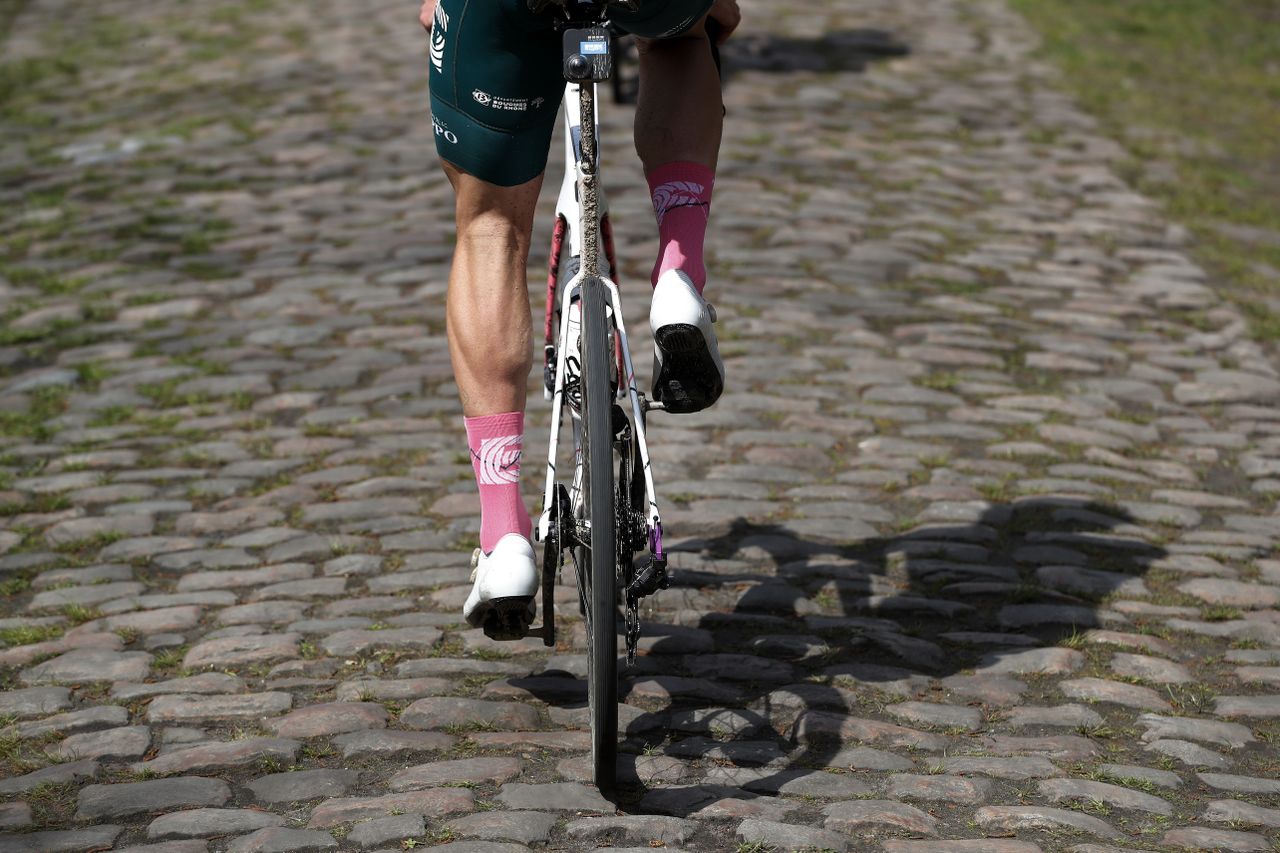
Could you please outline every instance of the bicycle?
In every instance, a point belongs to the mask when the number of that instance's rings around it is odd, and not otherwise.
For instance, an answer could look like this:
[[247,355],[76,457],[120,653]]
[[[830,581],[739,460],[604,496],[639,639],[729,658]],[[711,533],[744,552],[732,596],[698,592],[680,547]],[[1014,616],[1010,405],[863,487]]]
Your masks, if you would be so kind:
[[[531,630],[552,647],[555,643],[553,587],[569,550],[578,578],[580,608],[587,626],[588,678],[593,780],[603,792],[615,788],[618,741],[618,677],[617,610],[621,605],[627,663],[634,664],[640,632],[639,601],[669,584],[662,527],[645,434],[646,413],[663,408],[637,388],[616,280],[617,265],[607,204],[599,179],[596,85],[611,79],[612,57],[604,3],[593,0],[569,0],[559,26],[564,38],[565,114],[565,178],[559,194],[549,262],[543,367],[545,394],[553,405],[544,506],[534,534],[545,550],[542,570],[543,626]],[[559,437],[568,409],[574,453],[573,475],[568,487],[556,480]]]

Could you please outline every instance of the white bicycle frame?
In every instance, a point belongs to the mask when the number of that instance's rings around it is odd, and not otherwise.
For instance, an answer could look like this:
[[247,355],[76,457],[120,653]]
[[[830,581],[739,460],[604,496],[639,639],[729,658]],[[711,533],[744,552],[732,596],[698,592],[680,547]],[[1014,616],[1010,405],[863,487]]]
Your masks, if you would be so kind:
[[[565,128],[565,174],[559,194],[556,210],[558,220],[566,223],[568,242],[560,248],[571,258],[582,258],[588,227],[592,229],[595,248],[601,245],[602,226],[608,211],[603,190],[595,181],[595,163],[584,163],[581,137],[580,85],[570,82],[566,87],[564,102]],[[578,292],[585,276],[594,272],[581,264],[570,282],[558,282],[561,310],[555,357],[554,384],[543,394],[553,402],[543,511],[537,524],[537,539],[545,542],[550,534],[555,504],[555,480],[560,431],[565,407],[565,387],[570,357],[579,353],[580,315],[581,303]],[[636,466],[644,478],[647,507],[645,514],[650,548],[657,557],[663,556],[661,523],[644,426],[645,403],[637,386],[624,321],[619,289],[610,276],[601,272],[598,276],[606,289],[625,382],[620,384],[615,399],[628,397],[639,458]],[[583,482],[580,411],[571,404],[575,465],[572,486],[569,490],[571,507],[580,507]],[[588,191],[589,175],[597,201],[595,222],[584,223],[586,212],[580,201]],[[599,125],[597,120],[594,134],[596,157],[598,162]]]

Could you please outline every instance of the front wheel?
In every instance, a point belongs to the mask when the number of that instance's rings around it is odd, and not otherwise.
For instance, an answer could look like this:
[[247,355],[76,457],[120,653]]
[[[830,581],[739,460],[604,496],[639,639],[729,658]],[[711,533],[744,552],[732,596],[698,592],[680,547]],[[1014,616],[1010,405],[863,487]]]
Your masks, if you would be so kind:
[[610,343],[605,306],[605,289],[600,279],[587,279],[582,288],[583,477],[586,518],[590,526],[590,547],[584,573],[590,585],[585,597],[587,621],[589,701],[591,718],[593,773],[597,786],[605,792],[614,788],[618,739],[618,695],[616,619],[617,589],[615,490],[613,475],[613,400],[611,373],[614,351]]

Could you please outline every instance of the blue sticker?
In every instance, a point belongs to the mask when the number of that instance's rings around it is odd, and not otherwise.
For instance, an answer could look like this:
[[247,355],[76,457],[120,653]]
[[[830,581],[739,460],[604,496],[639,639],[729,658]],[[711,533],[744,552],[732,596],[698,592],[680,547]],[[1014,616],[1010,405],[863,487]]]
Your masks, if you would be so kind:
[[584,55],[605,55],[608,51],[608,46],[606,42],[602,41],[586,41],[580,43],[580,48],[579,52]]

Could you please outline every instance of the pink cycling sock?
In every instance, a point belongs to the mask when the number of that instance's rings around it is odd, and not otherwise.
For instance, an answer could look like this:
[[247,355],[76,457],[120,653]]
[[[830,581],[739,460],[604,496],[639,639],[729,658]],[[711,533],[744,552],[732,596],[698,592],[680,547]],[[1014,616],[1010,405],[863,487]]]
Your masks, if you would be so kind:
[[473,467],[481,500],[481,522],[480,547],[487,555],[504,535],[516,532],[528,538],[531,532],[531,520],[522,502],[520,487],[520,470],[524,425],[523,412],[513,412],[464,419]]
[[677,268],[689,275],[700,294],[706,282],[703,251],[715,173],[710,167],[694,162],[680,161],[663,164],[647,175],[653,205],[659,228],[660,244],[659,257],[652,274],[652,282],[655,287],[661,274]]

